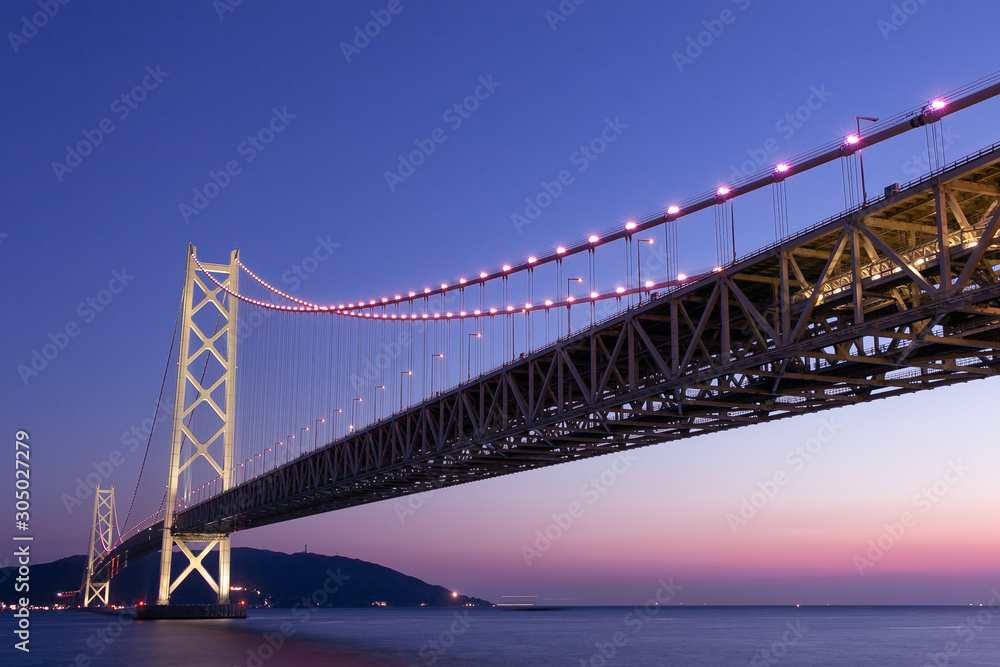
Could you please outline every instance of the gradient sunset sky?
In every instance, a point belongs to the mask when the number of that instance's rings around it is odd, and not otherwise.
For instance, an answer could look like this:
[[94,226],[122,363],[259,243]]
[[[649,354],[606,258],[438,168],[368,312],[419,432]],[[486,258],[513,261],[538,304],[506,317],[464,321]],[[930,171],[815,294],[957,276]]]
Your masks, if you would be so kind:
[[[0,6],[0,26],[8,35],[0,61],[5,95],[0,183],[6,213],[0,223],[3,330],[0,412],[8,440],[20,427],[32,433],[35,557],[46,561],[86,551],[92,499],[68,512],[61,497],[121,445],[121,435],[151,415],[182,285],[186,243],[193,242],[206,260],[225,262],[230,249],[272,283],[328,236],[341,245],[300,290],[301,297],[326,303],[451,279],[466,270],[526,257],[718,186],[772,139],[775,162],[849,133],[858,115],[886,117],[993,72],[1000,7],[985,3],[729,1],[710,3],[584,2],[562,16],[558,0],[516,3],[401,2],[402,9],[363,50],[343,48],[387,1],[245,3],[221,14],[217,4],[68,3],[33,33],[22,22],[40,10],[36,1],[18,0]],[[390,501],[235,534],[233,545],[352,555],[494,602],[510,594],[586,604],[633,604],[651,597],[665,579],[684,586],[677,600],[686,604],[985,603],[1000,586],[1000,547],[996,403],[1000,382],[987,380],[640,450],[629,461],[604,457],[438,491],[418,505]],[[629,127],[532,225],[516,231],[510,216],[568,165],[572,151],[598,133],[608,117]],[[446,122],[442,114],[490,75],[500,86],[411,177],[391,191],[384,175],[415,142]],[[295,118],[201,213],[186,222],[178,206],[238,153],[240,141],[267,123],[276,108]],[[23,381],[17,369],[69,321],[83,322],[77,307],[123,269],[135,279],[36,377]],[[924,134],[913,132],[864,155],[870,192],[919,176],[927,168]],[[844,203],[838,166],[788,183],[792,231],[836,213]],[[942,122],[949,161],[1000,140],[1000,101],[994,99]],[[713,261],[710,215],[679,226],[681,269],[700,269]],[[61,173],[51,165],[106,117],[115,127],[73,171]],[[151,451],[137,506],[150,512],[162,494],[168,451]],[[742,526],[729,518],[780,470],[789,480]],[[772,240],[770,215],[738,219],[742,253]],[[111,479],[126,504],[143,458],[129,451]],[[144,80],[150,70],[165,73],[127,116],[113,101]],[[544,548],[537,540],[574,501],[585,511]],[[832,423],[836,431],[808,462],[789,457]],[[916,519],[898,537],[884,538],[907,511]],[[807,121],[790,124],[785,118],[812,100]],[[5,535],[13,530],[12,502],[1,503]],[[591,493],[602,474],[615,483]]]

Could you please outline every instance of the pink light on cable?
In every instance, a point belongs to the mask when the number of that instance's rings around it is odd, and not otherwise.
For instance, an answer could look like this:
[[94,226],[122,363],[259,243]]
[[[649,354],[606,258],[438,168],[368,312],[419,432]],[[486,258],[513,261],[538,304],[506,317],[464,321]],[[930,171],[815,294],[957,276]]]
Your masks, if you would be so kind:
[[593,299],[595,299],[599,297],[599,293],[595,291],[590,293],[590,297]]
[[939,99],[934,99],[930,104],[931,109],[936,111],[945,108],[946,104],[945,100]]
[[678,274],[677,279],[679,281],[684,281],[687,279],[687,275],[682,273],[680,274]]
[[529,264],[533,264],[537,262],[537,257],[533,256],[529,256],[528,258],[528,262]]
[[556,252],[558,255],[564,254],[566,252],[566,248],[562,246],[558,246],[560,247],[557,247]]
[[502,266],[502,270],[505,272],[507,272],[511,270],[511,266],[507,264],[505,264]]
[[655,283],[653,281],[649,280],[648,279],[645,283],[645,287],[647,288],[651,288],[653,287]]
[[671,215],[675,215],[679,213],[680,211],[680,207],[676,205],[672,205],[667,208],[667,213]]
[[488,274],[484,271],[482,272],[480,272],[479,276],[482,280],[483,279],[487,278]]
[[845,138],[845,142],[850,145],[858,144],[861,140],[860,137],[856,134],[850,134]]
[[621,294],[625,292],[625,288],[621,286],[620,286],[616,288],[616,293]]
[[637,226],[635,222],[630,221],[630,222],[626,222],[625,229],[629,231],[634,230]]
[[588,243],[594,244],[598,243],[600,239],[597,235],[590,235],[588,239]]
[[784,173],[790,170],[790,166],[785,163],[779,163],[775,168],[776,172],[780,173]]
[[724,196],[728,195],[731,191],[727,186],[722,186],[718,188],[717,193],[720,196]]

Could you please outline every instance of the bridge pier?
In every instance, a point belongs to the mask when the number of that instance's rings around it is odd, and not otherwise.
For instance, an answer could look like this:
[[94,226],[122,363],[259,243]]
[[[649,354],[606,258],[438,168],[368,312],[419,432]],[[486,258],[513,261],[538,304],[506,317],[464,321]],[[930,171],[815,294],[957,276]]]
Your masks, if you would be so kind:
[[219,604],[161,605],[150,605],[137,608],[135,614],[136,620],[226,619],[246,619],[246,606],[241,604]]

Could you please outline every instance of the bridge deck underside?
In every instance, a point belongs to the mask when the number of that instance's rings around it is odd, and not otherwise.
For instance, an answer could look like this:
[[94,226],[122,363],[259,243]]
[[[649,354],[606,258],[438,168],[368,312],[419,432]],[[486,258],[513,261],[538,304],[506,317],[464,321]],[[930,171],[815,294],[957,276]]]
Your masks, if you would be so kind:
[[[818,226],[715,273],[703,277],[497,371],[357,433],[177,514],[174,531],[188,535],[228,533],[304,516],[584,458],[1000,374],[1000,280],[1000,240],[995,238],[1000,224],[1000,149],[993,147],[895,195]],[[118,547],[120,563],[157,548],[154,540]]]

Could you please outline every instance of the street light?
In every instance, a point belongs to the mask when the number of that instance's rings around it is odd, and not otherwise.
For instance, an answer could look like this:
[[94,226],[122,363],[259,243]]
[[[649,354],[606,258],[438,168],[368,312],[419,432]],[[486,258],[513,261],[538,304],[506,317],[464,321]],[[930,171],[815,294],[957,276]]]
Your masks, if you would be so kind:
[[482,338],[482,333],[478,332],[468,334],[468,354],[467,358],[468,362],[468,380],[471,380],[471,346],[472,338]]
[[433,381],[434,383],[434,366],[433,362],[435,358],[439,358],[444,359],[444,354],[442,353],[431,354],[431,362],[430,385],[430,390],[431,398],[435,397],[434,396]]
[[[401,413],[403,409],[403,376],[413,376],[413,370],[401,371],[400,394],[400,400],[399,407]],[[412,391],[412,382],[410,388]]]
[[570,315],[570,311],[572,298],[570,294],[570,285],[572,282],[583,283],[583,277],[578,277],[576,278],[571,278],[567,279],[567,293],[566,297],[567,307],[567,336],[569,336],[571,330]]
[[[300,438],[299,454],[300,456],[303,454],[304,446],[304,442],[302,442],[302,438]],[[310,431],[309,427],[302,427],[298,430],[300,431],[300,436],[302,431]]]
[[[376,391],[374,401],[374,410],[375,414],[374,417],[376,421],[380,420],[378,410],[378,401],[379,395]],[[373,388],[379,390],[385,390],[387,386],[383,385],[378,385]]]
[[335,409],[332,414],[332,421],[331,425],[332,435],[332,439],[337,439],[336,430],[336,419],[339,414],[343,413],[343,409]]
[[639,298],[641,303],[641,290],[643,285],[641,275],[641,253],[640,251],[641,247],[639,244],[643,243],[654,244],[654,239],[637,239],[637,243],[636,247],[637,251],[637,269],[639,293]]
[[[862,150],[859,148],[858,152],[860,172],[862,182],[863,196],[863,205],[867,205],[867,195],[864,175]],[[858,137],[861,137],[860,123],[862,120],[870,122],[878,122],[878,118],[856,116]]]
[[[350,426],[351,432],[353,433],[356,427],[357,420],[356,419],[356,405],[352,404],[352,422]],[[364,400],[359,397],[352,399],[354,403],[362,402]]]
[[318,425],[320,423],[325,423],[325,418],[320,418],[315,420],[316,428],[314,428],[314,445],[313,450],[315,450],[317,445]]

